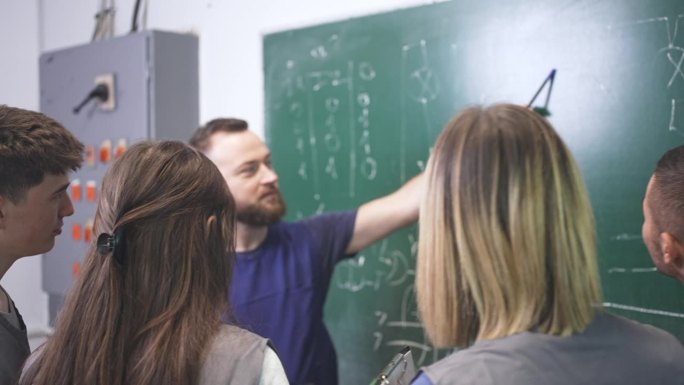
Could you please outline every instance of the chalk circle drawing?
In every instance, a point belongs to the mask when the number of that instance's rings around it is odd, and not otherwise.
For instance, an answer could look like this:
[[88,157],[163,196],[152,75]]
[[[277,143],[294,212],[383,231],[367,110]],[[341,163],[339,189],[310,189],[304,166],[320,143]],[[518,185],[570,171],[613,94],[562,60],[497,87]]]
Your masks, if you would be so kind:
[[361,62],[358,66],[358,72],[359,78],[365,81],[370,81],[376,78],[376,72],[375,70],[371,64],[366,62]]
[[380,256],[379,261],[389,267],[389,272],[385,274],[384,281],[390,286],[398,286],[405,283],[409,278],[411,276],[415,274],[409,263],[408,259],[405,254],[398,250],[394,250],[387,256]]
[[341,146],[341,142],[339,136],[336,131],[332,131],[330,132],[329,132],[324,135],[324,139],[326,146],[327,150],[331,152],[337,152],[340,150]]
[[369,94],[364,92],[357,95],[357,103],[362,107],[367,107],[369,106],[371,101],[370,96]]
[[325,102],[325,107],[328,112],[334,113],[338,110],[340,103],[339,99],[335,98],[327,98]]
[[364,160],[361,165],[361,174],[368,180],[374,180],[377,175],[377,164],[376,160],[369,156],[367,156]]
[[333,179],[338,179],[337,168],[335,162],[335,158],[331,156],[328,159],[325,169],[325,172]]

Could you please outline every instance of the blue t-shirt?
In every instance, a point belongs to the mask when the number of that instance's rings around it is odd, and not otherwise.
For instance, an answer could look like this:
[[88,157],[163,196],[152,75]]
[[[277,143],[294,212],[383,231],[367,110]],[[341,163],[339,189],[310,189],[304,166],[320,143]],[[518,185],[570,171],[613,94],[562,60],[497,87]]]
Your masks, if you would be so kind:
[[322,214],[294,223],[280,222],[269,226],[266,238],[258,248],[252,251],[237,253],[230,294],[233,316],[239,325],[259,335],[271,339],[281,359],[290,383],[296,385],[310,384],[333,385],[338,383],[336,354],[330,337],[323,322],[323,309],[335,263],[351,255],[345,255],[345,251],[352,237],[356,215],[355,211]]

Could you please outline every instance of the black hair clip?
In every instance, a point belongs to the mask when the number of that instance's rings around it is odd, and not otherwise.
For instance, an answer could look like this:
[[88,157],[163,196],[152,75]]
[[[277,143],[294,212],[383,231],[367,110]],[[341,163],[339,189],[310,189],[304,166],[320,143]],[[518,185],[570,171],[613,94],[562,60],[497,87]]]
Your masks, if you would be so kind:
[[97,250],[100,255],[104,256],[110,253],[113,253],[117,243],[115,236],[106,233],[102,233],[98,236],[96,246],[97,244]]

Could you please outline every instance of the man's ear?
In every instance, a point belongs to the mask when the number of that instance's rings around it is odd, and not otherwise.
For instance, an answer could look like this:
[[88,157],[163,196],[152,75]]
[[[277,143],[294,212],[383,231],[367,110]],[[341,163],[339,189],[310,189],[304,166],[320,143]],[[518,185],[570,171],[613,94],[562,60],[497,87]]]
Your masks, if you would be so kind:
[[673,234],[666,232],[660,233],[660,244],[663,264],[666,268],[670,275],[676,278],[681,282],[684,283],[684,246]]

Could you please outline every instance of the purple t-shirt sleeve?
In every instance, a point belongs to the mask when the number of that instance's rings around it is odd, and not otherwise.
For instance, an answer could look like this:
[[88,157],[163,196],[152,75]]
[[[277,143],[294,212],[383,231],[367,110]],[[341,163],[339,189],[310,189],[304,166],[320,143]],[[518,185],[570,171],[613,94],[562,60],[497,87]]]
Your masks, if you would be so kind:
[[342,259],[353,257],[355,254],[345,254],[345,251],[353,235],[354,227],[356,218],[357,210],[333,212],[313,216],[302,221],[312,234],[314,238],[318,240],[321,254],[324,259],[324,263],[329,266],[333,266]]
[[422,372],[420,372],[416,378],[411,382],[411,385],[433,385],[433,384],[427,376]]

